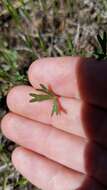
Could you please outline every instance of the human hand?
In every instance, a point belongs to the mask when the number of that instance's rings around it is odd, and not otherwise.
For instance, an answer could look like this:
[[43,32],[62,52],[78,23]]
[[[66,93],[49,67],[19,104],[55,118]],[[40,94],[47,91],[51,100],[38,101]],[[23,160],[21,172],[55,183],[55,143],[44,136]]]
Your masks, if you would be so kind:
[[[60,58],[46,58],[38,60],[31,65],[28,72],[29,80],[32,86],[18,86],[13,88],[9,93],[7,99],[7,104],[10,110],[10,112],[2,119],[1,126],[3,133],[6,137],[20,145],[21,146],[15,149],[12,155],[12,161],[17,170],[29,180],[33,184],[44,190],[72,190],[76,189],[81,190],[107,190],[107,180],[107,117],[106,119],[107,112],[106,110],[107,106],[107,62],[77,57],[64,57]],[[29,103],[30,98],[29,94],[36,91],[33,89],[38,87],[40,83],[47,85],[50,84],[55,92],[61,96],[60,100],[63,107],[67,110],[67,114],[63,113],[56,115],[54,114],[51,118],[52,101],[50,100],[41,102]]]

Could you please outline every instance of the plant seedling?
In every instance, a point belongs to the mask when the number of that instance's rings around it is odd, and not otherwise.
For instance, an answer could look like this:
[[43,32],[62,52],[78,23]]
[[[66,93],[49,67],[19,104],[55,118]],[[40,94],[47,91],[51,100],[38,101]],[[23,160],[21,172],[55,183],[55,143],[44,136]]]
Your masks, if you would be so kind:
[[40,88],[36,89],[37,91],[41,92],[40,94],[32,93],[30,93],[30,96],[33,98],[29,101],[32,102],[39,102],[48,100],[52,100],[53,101],[53,105],[51,115],[52,117],[55,112],[57,116],[59,114],[62,112],[67,113],[67,112],[63,107],[61,104],[60,99],[61,96],[60,96],[55,93],[50,85],[49,84],[47,88],[45,85],[41,84],[40,83]]

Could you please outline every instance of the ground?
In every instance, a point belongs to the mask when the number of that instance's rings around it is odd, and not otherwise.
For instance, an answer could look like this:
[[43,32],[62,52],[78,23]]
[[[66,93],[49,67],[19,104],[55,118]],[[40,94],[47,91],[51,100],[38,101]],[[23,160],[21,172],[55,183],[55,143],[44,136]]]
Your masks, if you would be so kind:
[[[96,39],[97,34],[107,30],[107,7],[106,0],[49,0],[1,0],[0,3],[0,119],[8,110],[6,103],[6,96],[10,88],[15,85],[24,84],[28,84],[27,75],[27,70],[30,64],[35,60],[41,57],[71,55],[78,55],[85,56],[89,57],[94,56],[94,49],[98,47],[98,43]],[[37,188],[32,186],[29,182],[20,175],[14,168],[11,163],[11,152],[15,147],[14,143],[9,141],[0,132],[0,190],[28,190],[33,189],[37,190]]]

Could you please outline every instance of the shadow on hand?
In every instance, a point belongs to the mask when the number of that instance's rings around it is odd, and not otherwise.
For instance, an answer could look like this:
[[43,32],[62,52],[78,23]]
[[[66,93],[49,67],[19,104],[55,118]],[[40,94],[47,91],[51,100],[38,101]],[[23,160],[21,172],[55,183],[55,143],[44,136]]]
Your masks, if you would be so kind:
[[107,149],[106,151],[107,145],[107,109],[106,111],[107,105],[107,61],[100,61],[89,58],[80,58],[80,59],[77,66],[77,77],[78,87],[81,99],[83,100],[83,103],[81,113],[81,118],[83,123],[83,127],[86,135],[89,140],[86,147],[85,152],[84,159],[85,157],[85,167],[87,175],[87,176],[81,187],[76,190],[107,190]]

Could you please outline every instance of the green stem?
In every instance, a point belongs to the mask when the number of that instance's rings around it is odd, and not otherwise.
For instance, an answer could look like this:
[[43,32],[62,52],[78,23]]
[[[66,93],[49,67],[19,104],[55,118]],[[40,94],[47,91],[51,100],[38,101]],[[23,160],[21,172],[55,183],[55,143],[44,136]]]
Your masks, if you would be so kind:
[[7,186],[7,177],[5,173],[4,177],[3,186],[3,190],[6,190]]

